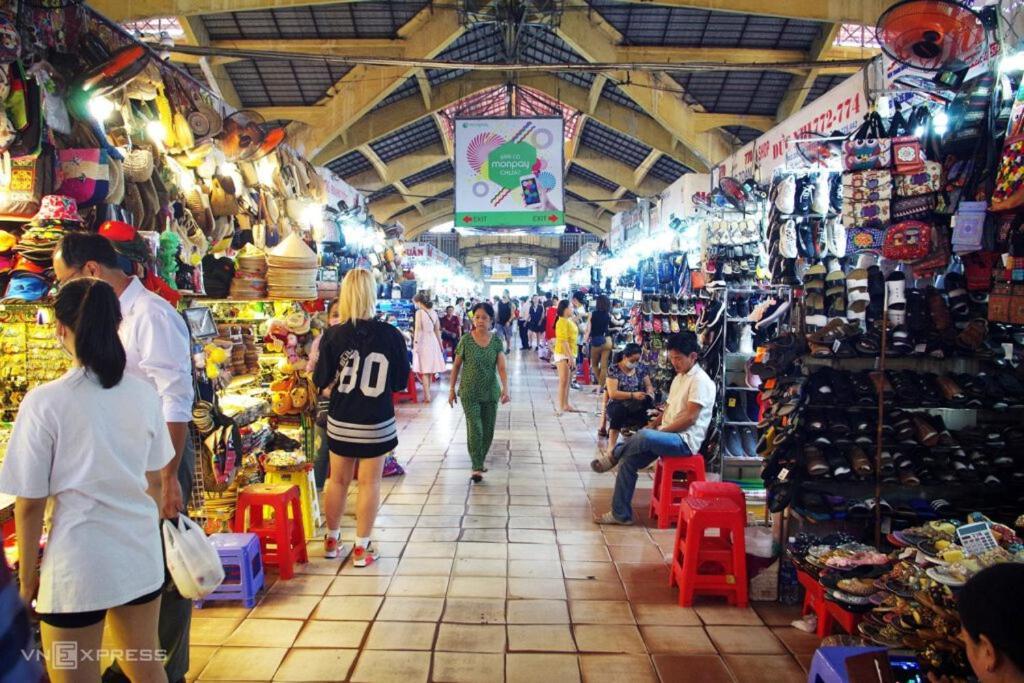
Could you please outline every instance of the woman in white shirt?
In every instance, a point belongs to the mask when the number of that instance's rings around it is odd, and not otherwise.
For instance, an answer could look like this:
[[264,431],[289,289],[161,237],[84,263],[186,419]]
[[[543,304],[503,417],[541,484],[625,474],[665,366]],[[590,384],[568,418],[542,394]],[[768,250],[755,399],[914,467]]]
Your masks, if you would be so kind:
[[[29,604],[38,589],[37,604],[50,681],[100,680],[100,666],[96,653],[102,645],[105,619],[110,618],[110,647],[133,653],[120,662],[131,681],[166,682],[157,630],[164,571],[158,514],[161,497],[161,470],[174,454],[157,391],[143,379],[125,375],[126,353],[117,333],[121,315],[117,296],[109,285],[97,279],[81,278],[62,286],[55,303],[57,338],[74,363],[63,377],[29,391],[19,409],[0,474],[0,492],[16,496],[15,508],[21,597]],[[38,553],[46,506],[52,500],[52,511],[47,542],[38,576]]]

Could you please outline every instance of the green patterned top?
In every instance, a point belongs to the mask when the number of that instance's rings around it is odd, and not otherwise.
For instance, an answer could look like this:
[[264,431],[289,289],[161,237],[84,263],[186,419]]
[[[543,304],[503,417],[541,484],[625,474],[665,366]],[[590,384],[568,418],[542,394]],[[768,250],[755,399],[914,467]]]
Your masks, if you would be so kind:
[[462,401],[487,402],[498,402],[501,394],[499,379],[497,373],[497,363],[499,355],[503,352],[503,343],[497,335],[492,334],[490,341],[486,347],[481,347],[474,339],[472,333],[466,333],[460,340],[454,354],[463,360],[459,390],[459,396]]

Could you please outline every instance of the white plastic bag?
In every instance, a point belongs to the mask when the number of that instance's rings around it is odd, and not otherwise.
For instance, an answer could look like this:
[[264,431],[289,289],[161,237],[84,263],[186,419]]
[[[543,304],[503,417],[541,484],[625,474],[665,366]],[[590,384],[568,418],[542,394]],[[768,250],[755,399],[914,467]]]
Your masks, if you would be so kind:
[[771,558],[775,556],[774,537],[771,529],[764,527],[757,527],[754,526],[745,528],[745,545],[747,554],[762,558]]
[[179,592],[184,597],[192,600],[203,598],[213,592],[224,581],[225,575],[218,553],[201,528],[183,514],[179,514],[177,528],[169,519],[162,522],[162,532],[167,566]]

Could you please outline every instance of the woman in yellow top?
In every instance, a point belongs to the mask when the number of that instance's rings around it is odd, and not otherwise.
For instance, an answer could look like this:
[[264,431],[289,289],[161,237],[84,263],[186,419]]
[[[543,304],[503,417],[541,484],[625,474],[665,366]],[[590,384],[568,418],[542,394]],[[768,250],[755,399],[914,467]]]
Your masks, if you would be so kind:
[[580,412],[569,404],[569,392],[572,376],[575,371],[578,348],[578,327],[572,318],[572,310],[568,300],[560,300],[557,309],[557,315],[554,354],[553,358],[557,368],[559,380],[558,407],[558,412]]

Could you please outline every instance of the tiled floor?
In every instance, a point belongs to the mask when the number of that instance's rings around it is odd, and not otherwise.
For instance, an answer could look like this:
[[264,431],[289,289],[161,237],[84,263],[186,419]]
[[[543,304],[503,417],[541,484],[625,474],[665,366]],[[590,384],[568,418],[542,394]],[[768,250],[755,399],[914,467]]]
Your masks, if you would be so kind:
[[[193,614],[191,681],[440,681],[476,683],[554,681],[698,681],[702,683],[761,681],[802,681],[817,640],[788,626],[794,611],[769,603],[745,611],[708,602],[691,609],[678,607],[676,591],[668,587],[666,558],[675,533],[643,527],[601,529],[591,518],[608,508],[614,476],[593,474],[588,466],[596,451],[595,396],[587,390],[573,393],[574,404],[588,413],[553,415],[554,373],[525,352],[515,352],[510,361],[512,404],[501,408],[486,483],[471,486],[462,413],[443,402],[448,390],[443,384],[433,405],[401,405],[399,457],[408,470],[404,478],[384,480],[382,507],[373,536],[383,558],[367,570],[323,558],[320,542],[311,543],[311,560],[292,581],[274,581],[255,609],[214,602]],[[643,512],[649,499],[650,477],[642,477],[635,504]],[[344,538],[353,539],[353,519],[346,518]]]

